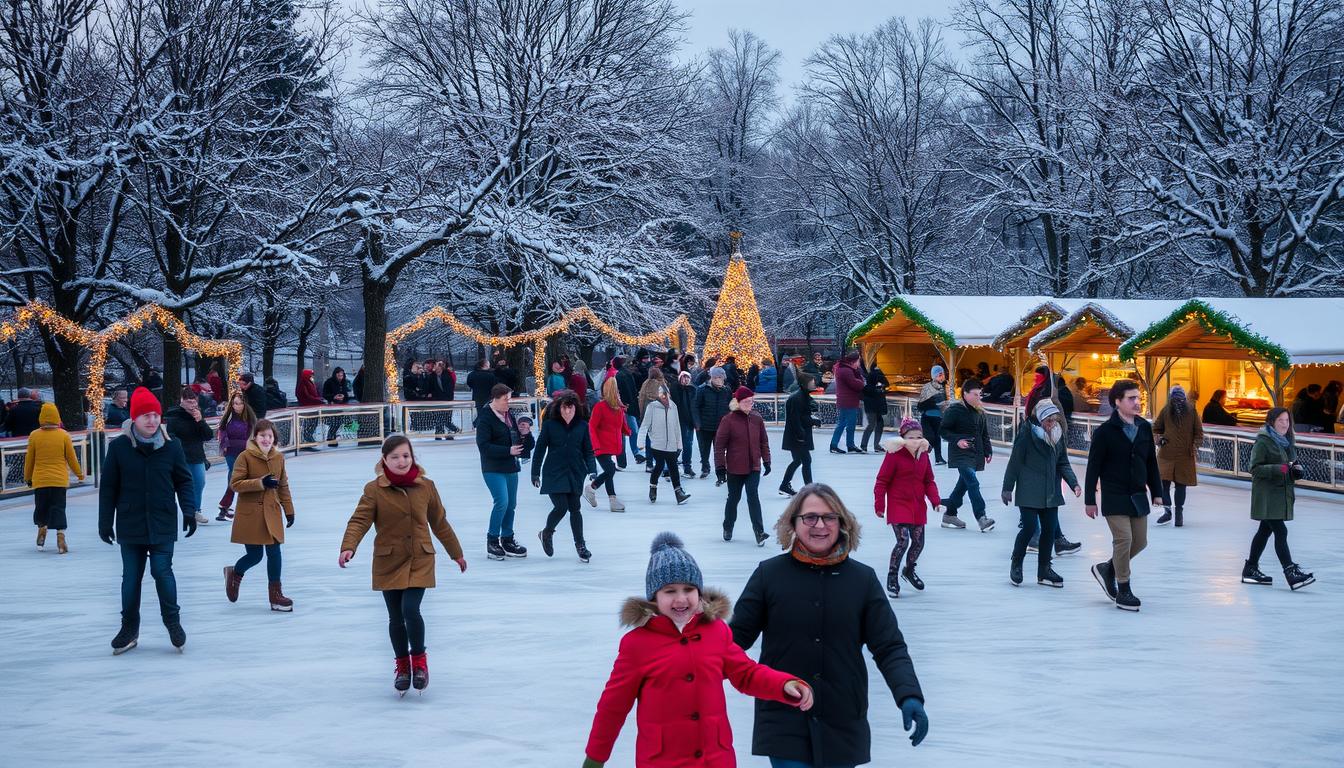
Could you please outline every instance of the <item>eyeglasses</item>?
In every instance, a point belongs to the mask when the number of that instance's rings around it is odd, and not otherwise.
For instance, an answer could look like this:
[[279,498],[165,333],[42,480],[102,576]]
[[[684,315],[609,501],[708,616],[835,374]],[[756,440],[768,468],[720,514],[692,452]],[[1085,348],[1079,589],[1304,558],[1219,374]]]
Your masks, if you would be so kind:
[[810,513],[795,517],[795,520],[801,520],[805,526],[812,527],[816,527],[819,523],[823,523],[828,526],[838,524],[840,517],[838,514],[818,514]]

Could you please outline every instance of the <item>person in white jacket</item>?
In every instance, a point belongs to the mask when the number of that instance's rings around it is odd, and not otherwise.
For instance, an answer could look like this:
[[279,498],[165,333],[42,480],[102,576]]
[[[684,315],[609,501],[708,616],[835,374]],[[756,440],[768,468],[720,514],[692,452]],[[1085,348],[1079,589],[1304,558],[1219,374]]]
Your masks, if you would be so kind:
[[650,461],[653,467],[650,477],[649,497],[651,502],[656,502],[659,478],[665,471],[671,480],[678,505],[683,504],[691,497],[681,489],[681,479],[677,464],[678,456],[683,447],[678,406],[671,401],[669,391],[665,385],[659,388],[657,399],[648,403],[636,437],[636,445],[644,445],[647,437],[652,455]]

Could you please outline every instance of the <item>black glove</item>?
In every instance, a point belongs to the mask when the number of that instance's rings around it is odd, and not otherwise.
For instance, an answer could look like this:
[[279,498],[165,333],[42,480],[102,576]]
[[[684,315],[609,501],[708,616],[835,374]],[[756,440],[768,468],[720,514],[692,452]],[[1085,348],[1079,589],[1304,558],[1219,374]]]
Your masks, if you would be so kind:
[[113,531],[111,528],[99,531],[99,536],[101,540],[110,545],[115,544],[115,536]]
[[535,475],[531,477],[531,481],[534,487],[539,488],[541,484],[540,477]]
[[1290,475],[1294,481],[1302,480],[1305,476],[1305,471],[1302,465],[1297,462],[1292,462],[1289,467],[1289,471]]
[[767,461],[762,461],[763,471],[762,476],[768,476],[771,471],[771,464]]
[[263,477],[261,481],[264,487],[267,488],[274,489],[279,487],[279,482],[272,474],[268,474]]
[[292,527],[295,521],[295,515],[286,515],[286,528]]
[[190,538],[195,533],[197,528],[197,524],[194,513],[188,512],[183,515],[183,531],[186,532],[186,538]]

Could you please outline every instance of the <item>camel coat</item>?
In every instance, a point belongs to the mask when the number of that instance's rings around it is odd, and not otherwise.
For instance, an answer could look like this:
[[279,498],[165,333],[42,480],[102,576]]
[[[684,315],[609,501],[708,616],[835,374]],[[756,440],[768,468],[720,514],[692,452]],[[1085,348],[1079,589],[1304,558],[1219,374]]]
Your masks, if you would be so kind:
[[1173,481],[1184,486],[1196,486],[1198,482],[1196,459],[1198,449],[1203,442],[1203,432],[1200,418],[1191,405],[1182,418],[1175,418],[1168,405],[1158,415],[1152,425],[1152,431],[1160,438],[1165,436],[1167,443],[1157,448],[1157,460],[1161,478],[1165,481]]
[[355,551],[371,526],[376,528],[372,568],[373,589],[377,591],[435,587],[435,553],[431,536],[437,537],[453,561],[464,557],[462,548],[446,517],[446,513],[434,483],[426,477],[422,468],[413,486],[407,488],[394,486],[385,477],[380,459],[376,467],[377,477],[365,485],[362,496],[348,524],[341,546],[341,551]]
[[[273,448],[268,455],[262,453],[254,440],[249,440],[246,449],[236,458],[229,486],[238,494],[231,538],[232,542],[247,545],[266,545],[283,543],[286,518],[295,514],[288,484],[283,454]],[[263,486],[262,478],[268,474],[273,475],[279,482],[279,488],[268,489]]]

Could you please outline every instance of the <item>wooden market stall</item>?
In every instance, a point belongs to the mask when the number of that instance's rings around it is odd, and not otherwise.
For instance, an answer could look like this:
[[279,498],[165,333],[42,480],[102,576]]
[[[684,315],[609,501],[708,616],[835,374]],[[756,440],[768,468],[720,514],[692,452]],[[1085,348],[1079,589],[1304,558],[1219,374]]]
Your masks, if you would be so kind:
[[1147,358],[1156,374],[1157,408],[1170,385],[1178,383],[1206,400],[1216,389],[1226,390],[1230,409],[1244,425],[1262,424],[1265,411],[1273,405],[1290,405],[1298,390],[1344,378],[1344,298],[1198,298],[1185,302],[1129,339],[1117,350],[1121,362]]
[[1138,361],[1121,362],[1119,352],[1121,344],[1179,307],[1180,301],[1107,299],[1082,302],[1066,315],[1031,337],[1025,346],[1029,352],[1046,360],[1052,369],[1064,373],[1073,392],[1076,410],[1080,412],[1108,412],[1107,395],[1112,384],[1120,378],[1137,378],[1145,387],[1146,403],[1154,403],[1154,390],[1160,371],[1148,369],[1156,362],[1151,358],[1143,357]]
[[999,333],[991,343],[992,347],[1000,352],[1008,362],[1009,370],[1014,377],[1016,401],[1031,390],[1032,377],[1027,374],[1035,367],[1038,356],[1027,348],[1031,338],[1088,302],[1083,299],[1055,298],[1045,301],[1031,309],[1017,321]]
[[959,381],[983,362],[992,372],[997,369],[1011,370],[1009,359],[992,344],[1003,329],[1051,301],[1047,296],[948,296],[905,295],[896,297],[852,329],[846,344],[860,346],[867,361],[878,363],[892,382],[891,393],[913,395],[928,380],[932,366],[941,365],[948,371],[949,392],[955,392]]

